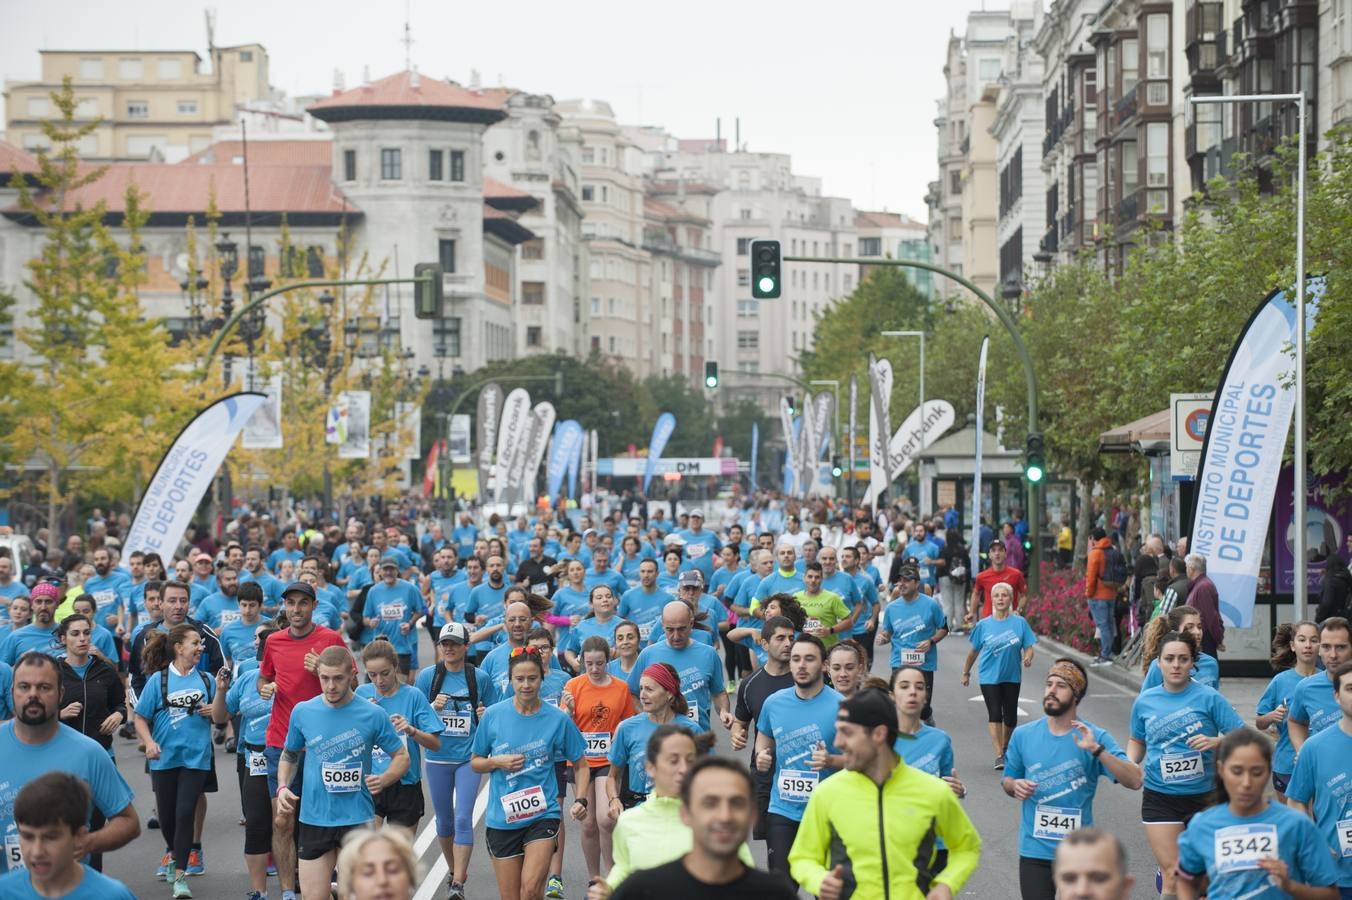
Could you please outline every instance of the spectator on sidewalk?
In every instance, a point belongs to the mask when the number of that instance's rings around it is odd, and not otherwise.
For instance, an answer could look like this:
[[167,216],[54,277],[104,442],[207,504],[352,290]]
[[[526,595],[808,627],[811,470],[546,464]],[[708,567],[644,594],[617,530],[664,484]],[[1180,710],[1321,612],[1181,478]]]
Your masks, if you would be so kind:
[[1188,584],[1187,605],[1201,611],[1203,630],[1201,648],[1204,653],[1215,656],[1224,649],[1224,623],[1220,616],[1218,591],[1214,583],[1206,574],[1206,558],[1199,554],[1193,553],[1186,556],[1185,561]]
[[1113,640],[1116,632],[1115,603],[1119,587],[1102,580],[1105,573],[1106,551],[1113,543],[1102,526],[1093,529],[1088,553],[1085,586],[1085,594],[1091,614],[1097,628],[1100,644],[1098,658],[1090,665],[1106,665],[1112,661]]

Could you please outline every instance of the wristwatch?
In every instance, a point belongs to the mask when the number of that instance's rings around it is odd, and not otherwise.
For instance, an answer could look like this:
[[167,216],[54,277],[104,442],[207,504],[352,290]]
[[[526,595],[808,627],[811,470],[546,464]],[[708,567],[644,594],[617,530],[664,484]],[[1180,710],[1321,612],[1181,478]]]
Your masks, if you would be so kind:
[[575,803],[583,806],[584,810],[589,808],[588,799],[586,798],[575,798]]
[[1099,757],[1104,751],[1106,749],[1104,745],[1100,744],[1091,754],[1091,759],[1098,759]]

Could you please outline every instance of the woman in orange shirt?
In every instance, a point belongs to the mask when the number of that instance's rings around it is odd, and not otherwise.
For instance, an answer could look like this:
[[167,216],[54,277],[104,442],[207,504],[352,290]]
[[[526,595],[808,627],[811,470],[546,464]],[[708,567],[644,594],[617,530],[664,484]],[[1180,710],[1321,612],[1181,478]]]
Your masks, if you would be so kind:
[[586,741],[586,759],[592,777],[587,796],[581,798],[588,811],[583,823],[582,846],[590,881],[598,879],[601,873],[613,867],[612,834],[615,823],[607,804],[606,785],[596,788],[596,781],[609,778],[610,767],[608,757],[615,734],[621,722],[634,714],[633,701],[626,682],[611,675],[607,668],[611,657],[610,646],[603,637],[592,635],[581,646],[584,673],[572,679],[565,685],[562,702],[565,711],[570,713]]

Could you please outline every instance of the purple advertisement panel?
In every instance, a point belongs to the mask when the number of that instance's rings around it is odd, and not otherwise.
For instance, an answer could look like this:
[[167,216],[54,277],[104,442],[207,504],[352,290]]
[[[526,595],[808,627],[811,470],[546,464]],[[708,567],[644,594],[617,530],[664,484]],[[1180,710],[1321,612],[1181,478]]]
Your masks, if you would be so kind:
[[[1306,540],[1308,556],[1307,582],[1311,605],[1317,601],[1325,572],[1325,562],[1331,553],[1337,552],[1346,560],[1350,555],[1348,538],[1352,535],[1352,501],[1329,499],[1332,489],[1343,485],[1345,479],[1336,475],[1307,479],[1308,494]],[[1293,469],[1285,465],[1279,474],[1275,506],[1275,521],[1277,532],[1275,567],[1276,593],[1291,593],[1294,588],[1294,530]]]

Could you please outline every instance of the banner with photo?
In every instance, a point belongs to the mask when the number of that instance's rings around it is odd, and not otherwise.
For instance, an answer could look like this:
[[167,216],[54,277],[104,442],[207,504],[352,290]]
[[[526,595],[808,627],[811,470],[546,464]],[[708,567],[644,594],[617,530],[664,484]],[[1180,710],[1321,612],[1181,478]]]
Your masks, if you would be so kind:
[[[1252,626],[1259,574],[1283,456],[1295,406],[1293,346],[1297,336],[1297,310],[1289,291],[1274,290],[1259,306],[1241,332],[1228,361],[1213,402],[1196,478],[1198,498],[1188,548],[1207,559],[1206,575],[1215,583],[1220,599],[1220,611],[1227,624],[1241,628]],[[1306,296],[1307,328],[1312,326],[1327,284],[1324,276],[1307,279]]]
[[651,481],[657,470],[657,464],[663,453],[676,426],[676,419],[673,413],[667,412],[662,412],[657,419],[650,437],[647,459],[641,490],[646,495]]
[[339,445],[338,458],[347,459],[369,459],[371,455],[370,426],[371,406],[371,395],[369,391],[349,391],[340,394],[339,407],[346,409],[344,438]]
[[758,422],[753,421],[752,426],[751,439],[750,468],[749,473],[751,490],[755,491],[757,487],[757,464],[759,449],[759,427]]
[[281,449],[284,445],[281,422],[282,416],[282,376],[278,374],[266,379],[250,377],[245,382],[255,391],[264,394],[266,398],[257,411],[249,420],[241,433],[241,446],[246,449]]
[[266,395],[256,392],[242,392],[218,400],[204,409],[181,431],[160,462],[141,499],[123,545],[124,561],[134,552],[157,553],[167,560],[175,554],[197,509],[234,441],[249,420],[267,400]]

